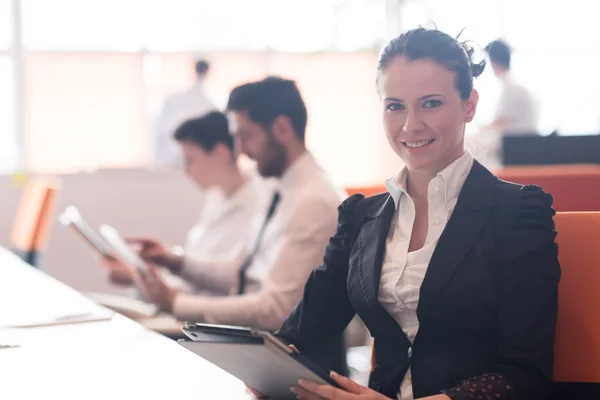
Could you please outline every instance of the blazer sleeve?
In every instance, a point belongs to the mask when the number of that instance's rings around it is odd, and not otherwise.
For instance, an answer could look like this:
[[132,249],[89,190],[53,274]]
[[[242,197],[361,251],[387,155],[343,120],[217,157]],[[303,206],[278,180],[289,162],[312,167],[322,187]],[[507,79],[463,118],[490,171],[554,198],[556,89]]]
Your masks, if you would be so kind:
[[293,344],[304,354],[312,358],[318,358],[321,353],[325,351],[335,338],[344,330],[355,314],[353,307],[350,302],[347,289],[347,280],[349,256],[354,240],[354,232],[357,228],[353,222],[356,207],[364,195],[354,195],[345,200],[338,208],[338,220],[335,234],[331,237],[325,251],[325,255],[321,266],[313,270],[305,286],[302,299],[287,318],[277,333],[278,336]]
[[496,364],[488,374],[466,380],[461,385],[445,392],[453,399],[468,399],[470,394],[489,395],[492,388],[497,399],[543,399],[548,396],[552,384],[555,333],[558,305],[558,285],[561,275],[553,220],[552,197],[537,186],[525,186],[519,191],[508,192],[497,202],[495,216],[496,244],[500,260],[497,278],[496,329]]

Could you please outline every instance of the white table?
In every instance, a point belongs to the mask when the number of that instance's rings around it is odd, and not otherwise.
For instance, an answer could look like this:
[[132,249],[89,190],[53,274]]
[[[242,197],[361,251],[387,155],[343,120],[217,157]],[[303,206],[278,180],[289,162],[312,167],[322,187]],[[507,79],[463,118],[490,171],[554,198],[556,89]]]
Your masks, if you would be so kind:
[[[243,399],[248,400],[252,398],[245,390],[243,383],[180,346],[175,342],[150,331],[133,321],[115,313],[111,320],[35,328],[0,328],[0,344],[19,344],[17,348],[0,349],[0,399],[79,399]],[[11,315],[21,317],[38,313],[41,318],[51,310],[59,311],[65,315],[80,312],[84,309],[96,312],[105,310],[74,290],[22,262],[6,250],[0,248],[0,326],[6,326]]]

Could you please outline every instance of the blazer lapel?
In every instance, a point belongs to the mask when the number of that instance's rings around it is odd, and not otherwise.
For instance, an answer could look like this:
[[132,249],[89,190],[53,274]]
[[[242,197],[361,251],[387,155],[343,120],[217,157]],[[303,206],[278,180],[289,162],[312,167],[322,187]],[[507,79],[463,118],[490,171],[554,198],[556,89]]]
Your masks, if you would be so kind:
[[383,257],[385,252],[386,241],[395,209],[395,205],[392,197],[388,195],[380,206],[376,207],[370,215],[367,215],[367,219],[362,225],[357,239],[361,256],[359,263],[359,269],[361,276],[361,282],[367,303],[377,302]]
[[489,212],[493,205],[493,197],[497,178],[481,165],[476,160],[466,180],[457,202],[455,209],[440,238],[433,254],[420,290],[420,297],[417,312],[418,317],[421,322],[426,315],[428,309],[449,280],[460,263],[471,247],[487,221]]
[[393,198],[388,195],[381,203],[375,206],[367,216],[360,229],[356,243],[359,252],[358,263],[358,273],[360,281],[361,290],[372,321],[376,321],[370,327],[374,336],[380,337],[388,337],[393,340],[402,340],[402,336],[397,333],[400,328],[394,319],[384,308],[378,300],[380,278],[387,237],[395,210],[395,204]]

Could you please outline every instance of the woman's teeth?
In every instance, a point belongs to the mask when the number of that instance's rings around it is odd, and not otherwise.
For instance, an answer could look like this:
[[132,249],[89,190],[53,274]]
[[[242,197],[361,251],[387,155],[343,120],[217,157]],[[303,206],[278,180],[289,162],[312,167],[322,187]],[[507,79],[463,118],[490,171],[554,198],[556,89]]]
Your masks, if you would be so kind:
[[412,148],[418,148],[423,147],[433,142],[433,139],[429,140],[425,140],[414,142],[403,142],[407,147]]

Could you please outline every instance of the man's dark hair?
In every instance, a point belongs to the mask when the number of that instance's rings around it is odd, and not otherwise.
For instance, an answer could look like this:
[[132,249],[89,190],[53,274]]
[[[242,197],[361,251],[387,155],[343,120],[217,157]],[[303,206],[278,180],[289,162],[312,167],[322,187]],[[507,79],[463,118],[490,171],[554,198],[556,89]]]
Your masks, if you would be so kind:
[[219,112],[212,112],[204,116],[188,120],[179,126],[173,135],[175,140],[179,142],[190,142],[201,147],[209,153],[215,146],[220,143],[233,150],[233,138],[229,131],[228,121],[225,115]]
[[509,45],[505,42],[501,40],[494,40],[485,47],[485,51],[487,52],[492,63],[503,67],[506,69],[510,69],[511,59],[511,50]]
[[195,63],[195,67],[196,75],[199,77],[205,76],[210,67],[210,64],[205,60],[199,60]]
[[286,116],[290,121],[298,138],[304,140],[307,122],[307,109],[300,93],[294,81],[276,77],[269,77],[260,81],[244,84],[233,89],[230,95],[227,108],[231,111],[236,111],[247,112],[249,119],[254,122],[259,124],[268,130],[274,121],[279,116]]

